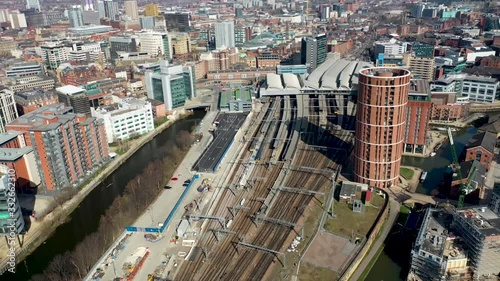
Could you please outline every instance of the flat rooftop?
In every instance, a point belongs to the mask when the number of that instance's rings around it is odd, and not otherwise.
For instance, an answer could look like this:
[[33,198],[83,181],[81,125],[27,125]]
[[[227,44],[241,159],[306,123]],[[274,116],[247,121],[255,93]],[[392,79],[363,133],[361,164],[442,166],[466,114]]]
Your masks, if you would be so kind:
[[0,145],[1,145],[13,139],[22,134],[22,132],[14,131],[15,130],[10,130],[4,133],[0,133]]
[[67,85],[65,86],[64,86],[56,88],[56,91],[63,94],[68,95],[73,95],[83,93],[85,90],[82,88],[71,85]]
[[445,243],[448,237],[448,231],[445,225],[445,220],[443,216],[444,213],[439,211],[431,210],[426,218],[422,227],[425,230],[422,233],[423,237],[420,237],[421,245],[421,249],[432,254],[438,256],[444,255]]
[[3,162],[11,162],[16,160],[28,153],[34,150],[29,146],[24,146],[26,147],[18,148],[0,148],[0,161]]
[[458,211],[459,214],[468,219],[472,224],[479,232],[485,236],[495,236],[500,235],[500,216],[493,212],[490,208],[486,207],[478,207],[476,208],[471,208],[463,210]]

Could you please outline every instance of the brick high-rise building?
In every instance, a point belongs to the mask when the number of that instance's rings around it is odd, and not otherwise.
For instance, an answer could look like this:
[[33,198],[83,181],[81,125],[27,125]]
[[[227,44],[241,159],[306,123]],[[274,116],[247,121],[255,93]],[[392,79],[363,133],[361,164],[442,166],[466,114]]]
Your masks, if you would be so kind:
[[109,151],[104,126],[101,120],[81,114],[72,113],[73,108],[61,104],[42,107],[22,116],[7,126],[7,130],[16,130],[24,133],[26,137],[26,144],[32,146],[35,153],[36,161],[41,180],[41,187],[49,191],[54,191],[81,184],[87,175],[106,162],[109,156]]
[[422,154],[426,153],[427,140],[429,127],[429,123],[432,111],[431,93],[429,85],[429,82],[422,79],[412,79],[410,83],[410,87],[408,101],[406,108],[406,121],[404,137],[405,148],[403,152],[410,153]]
[[396,68],[385,68],[367,68],[360,71],[359,78],[359,88],[354,152],[355,160],[354,173],[355,181],[379,188],[388,188],[398,183],[400,166],[403,149],[406,113],[411,75],[410,71]]

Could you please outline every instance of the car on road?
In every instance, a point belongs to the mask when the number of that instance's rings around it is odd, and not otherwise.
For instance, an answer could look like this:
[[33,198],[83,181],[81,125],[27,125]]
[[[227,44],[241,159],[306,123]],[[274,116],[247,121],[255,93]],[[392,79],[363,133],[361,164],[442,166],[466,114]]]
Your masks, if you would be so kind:
[[170,186],[164,186],[164,189],[172,189],[172,187]]

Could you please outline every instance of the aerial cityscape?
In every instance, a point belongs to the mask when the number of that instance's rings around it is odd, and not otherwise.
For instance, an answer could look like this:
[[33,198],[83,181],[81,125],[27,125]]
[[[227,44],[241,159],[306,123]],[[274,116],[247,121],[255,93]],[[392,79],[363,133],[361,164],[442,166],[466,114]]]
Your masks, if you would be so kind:
[[0,237],[0,281],[204,281],[283,280],[300,281],[500,281],[500,1],[486,0],[285,0],[229,0],[192,2],[179,0],[1,0],[0,5]]

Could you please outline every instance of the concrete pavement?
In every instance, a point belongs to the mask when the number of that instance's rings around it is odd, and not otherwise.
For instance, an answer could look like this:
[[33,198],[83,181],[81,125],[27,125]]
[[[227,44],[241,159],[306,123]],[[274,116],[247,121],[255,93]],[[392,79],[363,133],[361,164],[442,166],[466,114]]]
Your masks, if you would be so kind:
[[385,225],[382,231],[373,244],[371,248],[361,263],[357,268],[349,280],[357,281],[361,281],[360,278],[372,259],[375,258],[375,255],[383,244],[397,218],[400,208],[400,206],[398,202],[391,198],[389,200],[389,213],[388,218],[385,223]]

